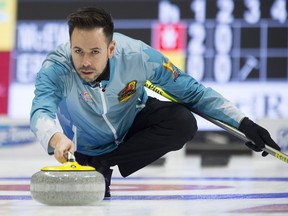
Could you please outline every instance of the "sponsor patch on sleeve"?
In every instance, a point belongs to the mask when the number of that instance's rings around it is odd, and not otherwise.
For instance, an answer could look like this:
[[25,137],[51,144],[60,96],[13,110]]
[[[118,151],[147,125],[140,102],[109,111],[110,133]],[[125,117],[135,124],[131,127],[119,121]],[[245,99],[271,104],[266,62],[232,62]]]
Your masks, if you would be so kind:
[[177,67],[167,58],[165,58],[165,61],[163,63],[163,67],[167,70],[171,72],[173,77],[174,82],[176,82],[177,79],[180,75],[180,73]]

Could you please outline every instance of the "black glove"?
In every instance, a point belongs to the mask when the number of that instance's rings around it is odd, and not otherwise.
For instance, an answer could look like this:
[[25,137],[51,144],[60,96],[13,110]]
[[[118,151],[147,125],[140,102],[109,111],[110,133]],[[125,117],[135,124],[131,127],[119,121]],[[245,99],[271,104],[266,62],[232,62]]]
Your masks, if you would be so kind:
[[263,151],[262,156],[264,157],[268,155],[268,153],[262,150],[265,146],[265,144],[275,149],[280,151],[281,150],[280,148],[274,141],[267,130],[255,123],[251,120],[249,118],[245,117],[241,122],[239,128],[239,130],[245,134],[247,138],[248,138],[256,144],[254,144],[251,142],[246,142],[245,144],[251,149],[257,152],[259,152]]

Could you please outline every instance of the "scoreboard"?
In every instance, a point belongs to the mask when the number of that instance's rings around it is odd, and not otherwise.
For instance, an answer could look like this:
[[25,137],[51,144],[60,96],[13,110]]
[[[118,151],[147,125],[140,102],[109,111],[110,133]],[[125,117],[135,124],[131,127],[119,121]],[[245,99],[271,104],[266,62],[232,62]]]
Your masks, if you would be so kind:
[[[16,45],[13,56],[13,71],[12,75],[10,113],[15,116],[17,112],[13,102],[19,98],[19,85],[33,86],[35,78],[43,60],[49,51],[59,44],[68,40],[68,31],[65,19],[68,14],[80,7],[87,6],[100,6],[111,12],[115,25],[114,30],[143,41],[162,52],[175,64],[181,69],[205,85],[214,88],[237,105],[243,112],[253,118],[288,118],[288,37],[287,4],[286,0],[201,0],[155,1],[125,0],[119,1],[115,0],[103,1],[70,1],[66,0],[52,1],[30,1],[19,0],[18,19],[16,38]],[[27,91],[31,91],[32,86]]]
[[270,1],[249,0],[237,1],[230,0],[218,1],[204,1],[198,0],[191,3],[191,9],[194,13],[195,17],[193,21],[188,25],[188,30],[189,40],[187,46],[187,72],[201,80],[210,80],[221,83],[236,81],[265,81],[288,80],[288,69],[287,52],[288,38],[286,1],[282,0]]

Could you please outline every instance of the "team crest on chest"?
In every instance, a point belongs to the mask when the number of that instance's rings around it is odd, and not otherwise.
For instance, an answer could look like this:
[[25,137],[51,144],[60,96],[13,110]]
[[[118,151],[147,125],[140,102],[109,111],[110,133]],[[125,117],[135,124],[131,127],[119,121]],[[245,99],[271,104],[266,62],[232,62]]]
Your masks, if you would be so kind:
[[133,96],[133,95],[136,91],[136,86],[137,82],[138,81],[134,80],[130,82],[125,86],[125,88],[119,92],[118,96],[119,96],[118,98],[119,102],[123,102],[127,100]]

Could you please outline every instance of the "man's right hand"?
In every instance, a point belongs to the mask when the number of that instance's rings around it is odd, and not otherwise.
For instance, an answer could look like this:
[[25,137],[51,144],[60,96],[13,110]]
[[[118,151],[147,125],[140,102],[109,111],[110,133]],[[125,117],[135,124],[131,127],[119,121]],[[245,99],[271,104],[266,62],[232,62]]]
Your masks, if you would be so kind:
[[65,152],[69,151],[70,152],[73,154],[75,151],[75,147],[73,142],[62,133],[58,132],[54,134],[50,140],[49,144],[53,149],[54,147],[54,155],[57,160],[61,163],[63,163],[67,161],[67,159],[65,156]]

